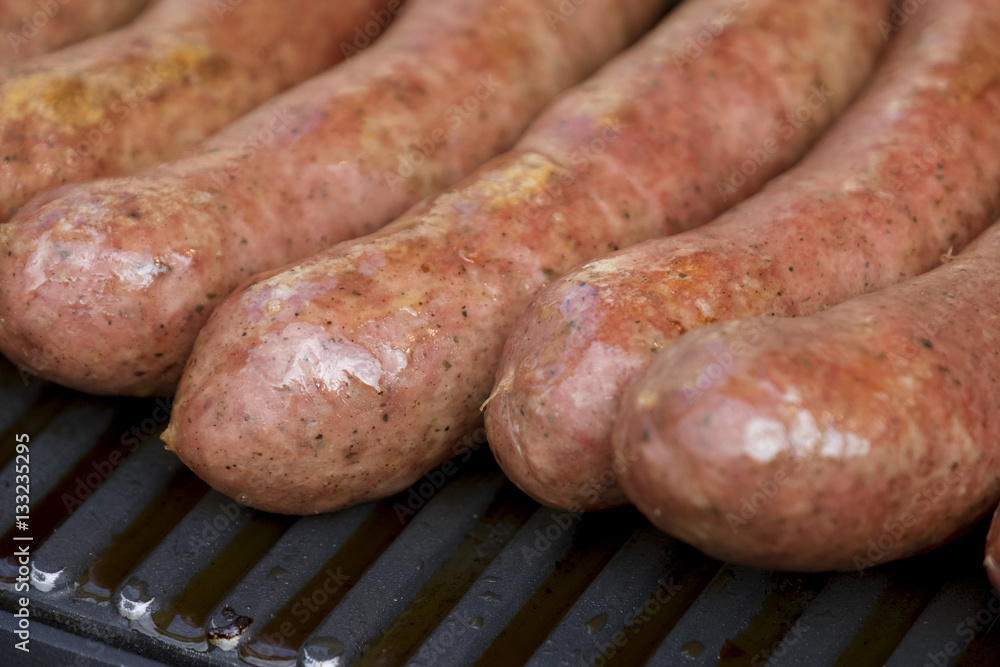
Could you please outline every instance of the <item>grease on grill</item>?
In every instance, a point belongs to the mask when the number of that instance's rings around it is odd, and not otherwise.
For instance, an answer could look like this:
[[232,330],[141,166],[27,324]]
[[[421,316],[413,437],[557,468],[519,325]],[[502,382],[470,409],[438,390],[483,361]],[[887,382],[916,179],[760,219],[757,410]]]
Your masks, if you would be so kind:
[[589,634],[593,635],[601,632],[607,624],[608,618],[608,613],[602,613],[595,616],[585,624],[588,630]]
[[345,648],[344,644],[338,639],[329,637],[320,637],[312,639],[309,644],[303,648],[303,653],[304,663],[308,665],[340,665],[339,658],[343,655]]
[[700,642],[696,641],[690,641],[681,648],[681,654],[687,658],[693,659],[701,656],[705,649],[704,645]]
[[[477,667],[505,666],[513,664],[525,664],[543,643],[552,626],[559,622],[586,588],[598,575],[644,520],[633,508],[618,508],[599,513],[584,515],[578,525],[578,533],[572,549],[557,561],[553,571],[477,661]],[[538,623],[539,618],[547,619],[549,623]]]
[[204,627],[210,613],[224,598],[229,591],[250,572],[253,567],[277,542],[298,517],[292,517],[254,512],[249,521],[213,559],[207,566],[192,577],[181,592],[167,604],[151,614],[156,631],[165,637],[181,643],[198,644],[207,639]]
[[[650,591],[646,600],[632,618],[633,627],[620,630],[619,633],[625,633],[627,629],[629,640],[624,647],[620,647],[607,664],[626,666],[645,664],[702,593],[715,581],[726,573],[719,571],[724,566],[720,562],[707,558],[691,547],[677,543],[671,562],[669,576],[676,585],[676,592],[663,604],[657,596],[661,589]],[[603,654],[599,651],[592,655],[587,664],[595,664]],[[654,603],[662,605],[656,613],[647,613]],[[692,652],[700,642],[690,642]]]
[[[253,638],[239,647],[239,656],[248,664],[294,664],[298,651],[320,623],[341,600],[374,561],[383,553],[407,525],[399,521],[395,513],[394,504],[405,500],[405,494],[398,495],[375,503],[371,513],[312,579],[293,595],[289,597],[288,601]],[[327,595],[322,603],[315,606],[317,610],[303,623],[292,611],[303,600],[311,597],[314,591],[322,589],[327,570],[337,571],[342,570],[348,575],[348,581],[334,592]]]
[[104,548],[79,577],[77,592],[79,596],[101,602],[110,600],[114,591],[124,580],[128,573],[160,543],[164,538],[208,492],[209,488],[189,470],[184,467],[167,484],[166,488],[150,503],[137,518]]
[[253,619],[247,616],[239,615],[232,607],[227,605],[223,609],[221,613],[223,619],[229,622],[223,626],[215,626],[214,620],[207,634],[209,642],[224,650],[235,650],[243,633],[252,624]]
[[[352,667],[379,667],[392,664],[408,664],[426,637],[430,636],[438,625],[445,621],[452,609],[515,534],[528,520],[538,505],[508,482],[501,489],[494,501],[458,546],[448,560],[443,563],[410,604],[382,634],[371,641],[354,663]],[[469,620],[470,627],[477,629],[483,627],[484,619],[478,616]]]
[[38,434],[63,411],[69,408],[78,396],[69,390],[61,388],[55,385],[46,385],[32,405],[0,435],[0,468],[8,465],[15,457],[17,440],[15,436],[22,433],[33,434]]
[[725,641],[719,655],[719,667],[743,665],[749,660],[753,664],[766,662],[776,651],[781,651],[781,647],[806,607],[812,602],[830,579],[828,574],[798,576],[784,575],[778,580],[776,589],[763,602],[760,609],[737,636]]
[[[870,614],[867,621],[855,635],[850,645],[845,649],[837,663],[837,667],[847,667],[864,661],[870,664],[884,664],[905,635],[912,627],[935,593],[945,581],[948,570],[944,565],[947,561],[947,556],[956,549],[952,545],[921,557],[901,561],[893,565],[894,581],[886,595],[882,596]],[[978,541],[976,558],[980,560],[982,552],[982,541]],[[968,548],[967,544],[960,547]]]
[[[327,563],[350,573],[352,579],[304,626],[287,637],[279,633],[284,622],[296,620],[290,609],[311,588],[309,583],[288,594],[287,605],[273,617],[253,613],[242,604],[228,606],[202,631],[207,644],[185,643],[186,651],[160,647],[138,631],[167,597],[166,613],[157,616],[190,639],[209,611],[227,602],[227,595],[283,532],[282,519],[264,515],[269,526],[254,526],[230,550],[221,550],[203,572],[184,573],[182,581],[172,583],[149,570],[150,585],[136,577],[135,570],[203,497],[207,489],[189,470],[179,472],[128,525],[114,525],[110,542],[101,543],[79,528],[105,519],[90,493],[65,507],[61,493],[76,494],[75,478],[122,449],[119,434],[149,410],[128,414],[143,403],[116,402],[120,414],[77,463],[39,453],[39,471],[48,465],[52,486],[32,511],[35,546],[41,546],[65,520],[72,519],[82,541],[72,546],[96,555],[82,574],[75,594],[36,589],[31,593],[37,621],[69,630],[70,648],[80,656],[93,649],[79,634],[137,653],[160,656],[172,664],[222,665],[253,664],[275,667],[302,659],[317,664],[342,662],[343,646],[336,638],[311,636],[317,625],[403,529],[393,510],[393,499],[386,500]],[[914,559],[883,567],[892,584],[868,609],[845,609],[842,604],[816,610],[817,595],[828,575],[774,578],[775,586],[759,614],[746,609],[733,612],[748,615],[738,634],[723,643],[714,619],[706,618],[697,637],[685,637],[668,661],[716,664],[716,646],[722,664],[764,664],[800,616],[817,620],[816,637],[847,648],[829,652],[830,665],[881,664],[921,664],[926,660],[919,653],[920,615],[957,568],[976,568],[982,607],[991,599],[989,584],[978,568],[987,527],[985,522],[957,544]],[[403,664],[416,645],[446,619],[453,604],[466,593],[537,507],[524,496],[509,497],[509,484],[448,560],[387,630],[363,649],[355,667]],[[626,583],[630,575],[608,569],[614,554],[640,520],[632,509],[586,517],[575,545],[488,650],[482,662],[520,664],[535,654],[583,591],[603,571]],[[678,590],[659,611],[627,626],[629,642],[604,662],[610,667],[646,664],[702,593],[740,587],[729,568],[679,544],[665,572]],[[10,425],[0,437],[0,466],[10,462],[16,433],[40,434],[65,408],[104,405],[100,399],[82,397],[52,386],[22,389],[14,369],[0,359],[0,414],[8,407]],[[594,639],[624,631],[596,610],[573,619],[592,634],[561,656],[574,664],[603,664]],[[954,667],[994,666],[1000,647],[1000,622],[983,627]],[[937,604],[935,615],[949,637],[967,606],[968,591],[952,589]],[[511,604],[510,583],[487,577],[491,592]],[[280,566],[253,575],[269,581],[283,580],[289,573]],[[0,609],[14,611],[16,600],[9,587],[0,593]],[[7,397],[13,391],[28,391],[16,405],[16,416]],[[850,586],[866,586],[865,576],[835,575],[848,578]],[[788,659],[801,658],[802,642],[790,646]],[[105,602],[115,590],[119,614],[114,614]],[[484,618],[478,616],[467,621],[474,628],[483,628]],[[153,626],[150,634],[159,642],[169,639]],[[853,614],[853,623],[839,623],[838,614]],[[0,549],[0,574],[9,566]],[[274,630],[279,631],[277,645],[267,643]],[[898,648],[905,637],[910,649]],[[161,597],[154,601],[153,584]]]
[[[130,426],[140,422],[147,411],[146,404],[136,399],[119,399],[120,408],[114,415],[109,425],[95,442],[89,452],[64,474],[51,490],[31,508],[31,526],[32,536],[39,544],[46,539],[81,506],[87,498],[103,485],[110,475],[98,473],[96,483],[90,482],[95,476],[95,464],[118,460],[111,470],[116,470],[136,448],[123,442],[122,433],[127,433]],[[0,582],[13,584],[16,579],[18,568],[13,538],[14,530],[13,525],[0,539]],[[84,499],[77,498],[78,490],[84,483],[89,484],[89,490]],[[92,405],[96,407],[102,404],[93,400]],[[42,449],[36,453],[43,457]],[[56,455],[54,451],[49,454]]]

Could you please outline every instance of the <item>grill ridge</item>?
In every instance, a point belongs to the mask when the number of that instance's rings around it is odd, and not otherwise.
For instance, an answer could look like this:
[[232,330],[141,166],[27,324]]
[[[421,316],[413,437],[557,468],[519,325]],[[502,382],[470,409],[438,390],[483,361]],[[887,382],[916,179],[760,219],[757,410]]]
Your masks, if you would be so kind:
[[26,664],[13,648],[17,599],[12,561],[14,435],[25,432],[31,436],[32,646],[35,664],[216,666],[341,665],[618,665],[914,665],[942,658],[947,665],[993,665],[1000,645],[994,625],[1000,605],[980,567],[985,526],[939,551],[858,574],[783,575],[718,563],[656,531],[630,507],[576,518],[535,504],[502,477],[485,446],[395,497],[325,516],[281,517],[251,510],[207,488],[157,440],[170,404],[160,400],[115,400],[87,397],[31,379],[26,383],[8,363],[0,361],[0,485],[6,497],[0,506],[0,664]]

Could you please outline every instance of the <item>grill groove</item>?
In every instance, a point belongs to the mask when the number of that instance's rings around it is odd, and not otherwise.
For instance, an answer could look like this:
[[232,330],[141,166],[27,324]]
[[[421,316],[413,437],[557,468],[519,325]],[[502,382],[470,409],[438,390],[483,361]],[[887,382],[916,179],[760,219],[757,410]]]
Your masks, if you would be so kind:
[[[938,552],[857,574],[790,576],[720,564],[657,532],[630,507],[577,518],[538,506],[501,477],[485,447],[458,464],[462,474],[427,477],[439,481],[380,501],[322,517],[277,517],[245,508],[204,486],[156,439],[169,406],[163,401],[116,401],[86,397],[33,380],[25,385],[16,370],[0,361],[0,462],[3,466],[0,555],[12,554],[14,435],[27,432],[31,438],[32,499],[30,533],[33,537],[32,648],[41,664],[73,664],[74,653],[93,665],[162,664],[186,667],[301,664],[412,665],[675,665],[912,665],[941,660],[948,665],[995,665],[1000,639],[994,625],[1000,606],[980,567],[984,527]],[[16,601],[10,561],[0,558],[0,664],[23,664],[12,648]],[[961,626],[978,617],[982,626]]]

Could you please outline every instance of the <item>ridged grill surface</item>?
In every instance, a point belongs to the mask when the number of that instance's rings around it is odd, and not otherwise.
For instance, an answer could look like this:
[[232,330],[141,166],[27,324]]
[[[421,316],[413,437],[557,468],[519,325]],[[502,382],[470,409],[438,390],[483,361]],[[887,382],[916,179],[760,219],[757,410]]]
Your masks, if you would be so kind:
[[[503,478],[484,445],[439,470],[397,497],[328,515],[301,518],[273,516],[246,508],[209,489],[166,451],[156,436],[165,424],[167,402],[91,398],[33,380],[0,361],[0,534],[0,664],[233,666],[306,664],[310,666],[625,665],[1000,665],[1000,632],[992,629],[1000,607],[980,567],[985,527],[934,553],[856,574],[784,575],[715,562],[656,531],[632,508],[623,508],[576,518],[536,505]],[[31,437],[32,651],[30,658],[12,649],[17,594],[13,589],[15,434]]]

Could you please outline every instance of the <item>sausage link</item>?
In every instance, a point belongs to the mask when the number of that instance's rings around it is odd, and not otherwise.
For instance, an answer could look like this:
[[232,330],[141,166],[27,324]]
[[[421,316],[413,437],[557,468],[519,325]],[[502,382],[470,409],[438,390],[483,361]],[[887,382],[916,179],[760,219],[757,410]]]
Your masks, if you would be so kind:
[[[950,246],[959,250],[1000,214],[1000,45],[993,35],[1000,26],[1000,6],[983,0],[928,0],[902,27],[865,92],[799,166],[777,179],[763,192],[698,230],[641,244],[583,266],[544,289],[522,315],[507,342],[487,416],[488,440],[507,474],[521,488],[543,503],[576,511],[600,509],[627,502],[616,478],[633,463],[612,455],[611,432],[624,390],[676,338],[707,323],[756,315],[805,315],[862,293],[873,291],[930,269]],[[728,178],[706,197],[714,197],[734,186]]]
[[[196,156],[157,166],[135,176],[84,183],[34,200],[0,231],[0,273],[9,277],[0,286],[0,347],[7,356],[47,378],[94,394],[171,394],[199,330],[219,301],[252,275],[306,257],[325,246],[378,229],[424,197],[454,182],[511,145],[552,97],[586,77],[645,30],[663,12],[665,0],[591,0],[563,23],[550,18],[560,5],[559,0],[520,0],[499,5],[492,0],[414,0],[395,28],[365,54],[273,100],[207,142]],[[52,332],[73,331],[72,343],[55,346]]]
[[[929,273],[804,318],[763,318],[714,324],[687,335],[662,354],[627,392],[615,431],[615,448],[635,461],[621,479],[629,498],[659,527],[715,557],[762,568],[799,571],[860,570],[932,549],[966,531],[1000,500],[1000,422],[993,418],[1000,404],[1000,224],[995,224],[962,254]],[[758,333],[751,344],[745,334],[750,328]]]
[[204,138],[276,94],[342,60],[357,28],[372,19],[371,11],[387,12],[389,2],[399,7],[400,0],[339,0],[335,2],[246,0],[234,6],[215,0],[159,0],[135,22],[120,30],[56,52],[0,68],[0,222],[8,220],[16,210],[36,194],[61,185],[105,175],[124,173],[185,153]]
[[[463,446],[461,441],[481,420],[479,408],[489,394],[504,340],[519,312],[545,283],[583,261],[632,242],[706,222],[726,204],[704,195],[734,161],[771,138],[775,121],[810,98],[810,85],[829,88],[830,101],[753,176],[754,188],[799,156],[860,85],[882,44],[876,22],[889,9],[866,0],[813,2],[696,0],[684,4],[644,41],[548,109],[512,152],[501,156],[453,188],[421,204],[378,233],[340,245],[292,267],[262,277],[224,302],[202,330],[179,387],[172,423],[164,436],[186,464],[215,487],[254,507],[290,514],[327,511],[401,490]],[[683,49],[701,35],[708,44],[689,58]],[[590,20],[579,13],[568,20]]]
[[984,561],[984,565],[991,583],[996,590],[1000,593],[1000,507],[994,513],[987,538],[986,555]]
[[122,26],[132,20],[148,4],[150,0],[4,0],[0,6],[0,65],[16,62],[47,53]]

